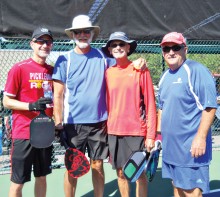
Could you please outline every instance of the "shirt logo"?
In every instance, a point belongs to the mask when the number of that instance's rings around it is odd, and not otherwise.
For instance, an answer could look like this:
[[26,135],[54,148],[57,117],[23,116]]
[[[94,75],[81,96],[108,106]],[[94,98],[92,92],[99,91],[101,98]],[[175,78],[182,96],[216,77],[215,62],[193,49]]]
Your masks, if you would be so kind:
[[204,182],[200,179],[196,179],[198,180],[195,182],[199,183],[203,183]]
[[177,81],[172,82],[175,83],[173,84],[180,83],[178,84],[182,83],[182,79],[180,78],[178,78]]

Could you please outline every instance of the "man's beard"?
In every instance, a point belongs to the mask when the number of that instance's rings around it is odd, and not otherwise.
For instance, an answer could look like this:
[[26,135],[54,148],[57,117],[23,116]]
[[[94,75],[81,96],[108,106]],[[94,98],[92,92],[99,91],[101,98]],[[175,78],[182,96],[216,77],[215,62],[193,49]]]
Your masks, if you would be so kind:
[[82,49],[87,48],[90,44],[92,42],[92,38],[93,38],[94,33],[92,30],[90,37],[87,41],[86,43],[80,42],[78,39],[74,38],[74,41],[77,46]]

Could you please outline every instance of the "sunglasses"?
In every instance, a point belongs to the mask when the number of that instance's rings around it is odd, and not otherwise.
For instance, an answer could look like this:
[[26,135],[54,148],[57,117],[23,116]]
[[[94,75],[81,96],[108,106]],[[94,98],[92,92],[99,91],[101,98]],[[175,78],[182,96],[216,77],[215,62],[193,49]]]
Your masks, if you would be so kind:
[[127,44],[122,42],[117,44],[116,43],[112,44],[110,44],[111,49],[112,48],[116,48],[117,46],[122,47],[123,47]]
[[53,41],[51,40],[37,39],[32,42],[39,44],[40,45],[46,44],[47,46],[48,44],[48,46],[53,44]]
[[79,29],[77,30],[72,30],[72,32],[76,35],[83,33],[86,34],[90,34],[92,30],[93,29]]
[[182,45],[175,45],[170,47],[168,46],[162,47],[162,51],[165,52],[170,52],[171,48],[172,50],[172,51],[176,52],[181,50],[181,49],[185,47]]

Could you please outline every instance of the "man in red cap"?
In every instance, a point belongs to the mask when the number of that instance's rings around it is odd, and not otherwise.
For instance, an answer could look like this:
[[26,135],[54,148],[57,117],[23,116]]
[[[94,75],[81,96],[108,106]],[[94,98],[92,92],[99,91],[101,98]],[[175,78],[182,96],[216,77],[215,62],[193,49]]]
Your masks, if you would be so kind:
[[186,58],[187,50],[186,40],[181,33],[171,32],[164,36],[161,43],[163,57],[169,67],[167,71],[165,71],[160,80],[158,98],[159,102],[158,121],[158,131],[161,130],[163,142],[163,151],[162,174],[163,178],[171,178],[174,188],[174,196],[177,197],[187,196],[194,197],[202,197],[202,192],[205,193],[209,191],[209,166],[212,156],[212,151],[211,128],[217,106],[216,101],[216,93],[214,80],[209,71],[204,65],[195,61]]

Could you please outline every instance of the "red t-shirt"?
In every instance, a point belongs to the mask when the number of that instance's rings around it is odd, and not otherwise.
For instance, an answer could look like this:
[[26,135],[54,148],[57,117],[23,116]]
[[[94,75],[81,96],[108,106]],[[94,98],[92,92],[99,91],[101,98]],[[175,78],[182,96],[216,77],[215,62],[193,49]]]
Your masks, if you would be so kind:
[[[5,87],[5,91],[4,94],[9,96],[13,96],[17,100],[25,102],[33,102],[37,101],[41,97],[43,97],[43,92],[42,85],[43,81],[49,81],[50,85],[52,85],[52,79],[53,67],[49,65],[45,64],[46,65],[41,65],[37,63],[30,58],[30,59],[25,60],[14,65],[9,72]],[[40,113],[38,112],[24,110],[12,110],[12,138],[21,139],[30,139],[30,121]],[[46,113],[49,117],[53,115],[53,108],[47,108]]]
[[149,69],[144,72],[140,72],[134,69],[132,64],[130,64],[123,67],[115,66],[109,68],[106,72],[107,94],[107,103],[109,115],[108,116],[108,134],[118,135],[125,136],[145,136],[150,139],[155,139],[156,129],[156,108],[154,91]]

